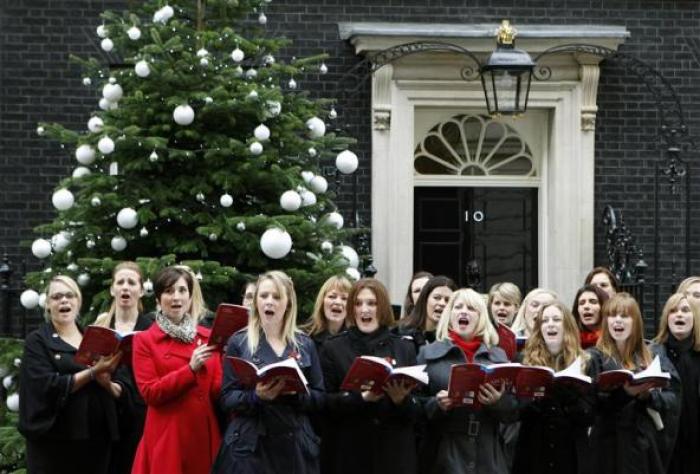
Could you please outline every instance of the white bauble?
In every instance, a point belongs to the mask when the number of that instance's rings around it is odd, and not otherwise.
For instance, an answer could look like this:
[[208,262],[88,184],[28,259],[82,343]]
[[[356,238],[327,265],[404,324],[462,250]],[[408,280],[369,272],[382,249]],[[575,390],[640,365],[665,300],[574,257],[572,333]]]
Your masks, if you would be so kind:
[[313,172],[309,171],[303,171],[300,173],[302,178],[305,183],[309,184],[310,182],[313,178],[315,176]]
[[89,131],[94,132],[100,132],[103,128],[104,124],[103,120],[99,117],[94,116],[89,119],[87,126]]
[[51,244],[48,240],[44,239],[37,239],[32,243],[31,250],[33,255],[38,258],[42,259],[48,257],[51,253]]
[[92,83],[92,81],[90,77],[84,77],[82,81],[83,85],[86,86],[90,86]]
[[275,59],[273,55],[269,54],[268,54],[263,57],[263,63],[266,65],[270,65],[274,64],[276,60]]
[[208,56],[209,52],[204,48],[200,48],[196,53],[197,57],[203,58],[204,57]]
[[245,223],[243,222],[238,222],[236,226],[237,230],[241,232],[245,231],[246,229]]
[[312,192],[308,190],[306,190],[301,193],[302,203],[303,207],[315,205],[317,201],[316,195]]
[[237,48],[236,47],[231,54],[231,58],[234,62],[238,63],[242,61],[245,57],[244,53],[241,49]]
[[44,308],[46,307],[46,293],[43,293],[39,294],[39,301],[38,303],[39,307]]
[[247,70],[246,69],[245,75],[246,79],[252,79],[256,78],[258,73],[256,69],[255,68],[251,68]]
[[298,210],[301,206],[302,202],[302,198],[296,191],[292,190],[288,190],[281,195],[280,200],[280,205],[285,211],[292,212]]
[[155,12],[154,13],[153,18],[153,22],[156,23],[165,23],[166,20],[163,17],[162,10],[160,9]]
[[7,397],[6,402],[7,409],[13,412],[18,412],[19,410],[19,394],[17,393],[12,393]]
[[87,144],[83,144],[78,147],[75,152],[75,156],[77,160],[80,164],[86,165],[90,165],[94,162],[96,158],[96,154],[95,150],[92,146]]
[[108,172],[110,176],[117,176],[119,173],[119,166],[118,162],[114,161],[109,164],[109,167]]
[[356,268],[348,267],[346,270],[346,275],[352,280],[356,281],[360,279],[361,278],[361,274],[359,272]]
[[359,267],[359,256],[353,248],[346,245],[341,245],[340,248],[342,257],[347,260],[350,267],[355,268]]
[[83,273],[77,276],[77,283],[81,286],[83,287],[87,285],[90,281],[90,277],[88,273]]
[[308,150],[308,152],[309,156],[314,157],[317,155],[317,151],[314,147],[310,147]]
[[259,24],[264,25],[267,23],[267,19],[266,15],[262,12],[261,12],[258,18],[258,20]]
[[153,162],[157,162],[159,158],[159,157],[156,151],[154,150],[149,156],[149,161]]
[[234,70],[234,76],[236,77],[240,77],[244,74],[243,69],[239,64]]
[[75,200],[73,195],[67,188],[62,188],[53,193],[52,198],[52,203],[55,208],[60,211],[64,211],[70,209],[73,205]]
[[89,168],[82,166],[80,166],[75,168],[72,174],[72,178],[77,179],[87,176],[91,174],[91,172]]
[[217,241],[218,239],[218,235],[216,233],[213,233],[209,234],[209,240],[213,242]]
[[349,150],[345,150],[338,154],[336,158],[336,166],[338,170],[342,173],[346,174],[350,174],[354,172],[358,167],[358,158],[356,154]]
[[326,192],[328,188],[328,182],[324,177],[316,175],[310,180],[309,185],[312,191],[318,194],[321,194]]
[[319,118],[314,116],[306,121],[306,128],[307,126],[309,136],[313,139],[320,138],[325,135],[326,127],[324,122]]
[[99,25],[96,29],[97,36],[101,38],[106,38],[108,34],[107,28],[106,27],[103,23],[102,25]]
[[202,192],[198,192],[195,197],[198,202],[204,202],[205,198],[205,196]]
[[113,84],[115,84],[117,81],[116,77],[112,76],[111,75],[108,79],[108,83]]
[[333,248],[333,244],[329,241],[323,241],[321,244],[321,250],[326,253],[328,253],[332,252]]
[[106,52],[110,52],[114,49],[114,44],[112,40],[108,38],[106,38],[101,41],[101,49]]
[[70,239],[68,234],[64,230],[52,236],[51,242],[53,250],[57,252],[60,252],[66,249],[70,243]]
[[256,141],[252,143],[251,143],[249,147],[250,152],[254,155],[260,155],[263,151],[263,147],[261,143]]
[[94,240],[91,239],[86,241],[86,248],[90,249],[94,248],[96,244]]
[[295,78],[291,78],[288,83],[288,87],[291,89],[296,89],[297,87],[297,82],[293,79]]
[[119,226],[125,229],[131,229],[135,227],[138,223],[138,215],[136,211],[132,208],[123,208],[118,212],[117,217],[117,222]]
[[20,301],[23,307],[27,309],[33,309],[38,305],[39,301],[39,294],[35,290],[31,289],[26,289],[20,296]]
[[282,110],[282,106],[280,102],[276,101],[268,101],[266,102],[267,108],[267,110],[270,117],[274,117],[279,116]]
[[21,359],[19,358],[15,358],[13,362],[14,366],[18,368],[21,366]]
[[278,228],[270,228],[263,233],[260,240],[260,245],[261,249],[266,256],[273,259],[279,259],[285,257],[290,252],[292,245],[292,240],[290,235],[285,231]]
[[255,90],[251,90],[247,96],[248,99],[255,100],[258,98],[258,92]]
[[328,117],[331,119],[336,119],[337,117],[337,112],[334,108],[330,108],[332,109],[329,111]]
[[344,224],[344,220],[341,214],[337,212],[331,212],[324,218],[325,222],[334,226],[338,229],[342,228]]
[[98,104],[100,108],[101,109],[107,111],[105,110],[110,110],[112,104],[106,99],[105,98],[101,98]]
[[254,133],[255,138],[260,141],[265,141],[269,139],[270,135],[270,130],[266,125],[262,124],[260,124],[255,128]]
[[45,134],[45,128],[42,126],[38,126],[36,130],[37,135],[42,136]]
[[322,63],[319,67],[319,71],[321,74],[325,74],[328,72],[328,68],[326,64],[324,63]]
[[3,377],[2,384],[5,389],[9,389],[11,386],[13,382],[13,377],[12,375],[8,375]]
[[119,236],[116,236],[111,239],[111,246],[114,251],[119,252],[124,250],[127,246],[127,242],[123,237]]
[[165,20],[166,21],[173,17],[174,15],[174,10],[171,6],[167,5],[165,5],[161,10],[163,16]]
[[115,145],[114,141],[110,137],[106,136],[101,138],[98,142],[97,147],[100,152],[105,155],[112,153],[114,151]]
[[210,104],[213,103],[213,98],[208,96],[207,95],[204,100],[206,104]]
[[149,234],[149,232],[147,228],[146,227],[142,227],[139,232],[140,237],[144,238],[148,236]]
[[147,77],[150,73],[150,67],[147,61],[143,60],[141,60],[136,63],[134,67],[135,74],[139,77],[143,78]]
[[200,64],[203,68],[204,67],[208,66],[209,62],[207,58],[200,58]]
[[195,115],[194,111],[191,106],[187,104],[183,104],[175,108],[173,112],[173,119],[177,124],[185,126],[191,124],[194,120]]
[[149,279],[147,279],[143,284],[143,288],[146,295],[151,295],[153,292],[153,284],[151,280]]
[[97,207],[101,205],[101,201],[99,197],[96,196],[91,199],[91,204],[93,207]]
[[123,96],[123,91],[122,87],[118,84],[114,84],[108,83],[103,88],[102,92],[102,96],[111,102],[118,102]]
[[74,272],[78,270],[78,265],[74,263],[71,263],[65,268],[69,271]]
[[227,208],[232,206],[233,202],[233,198],[230,194],[226,193],[227,194],[223,194],[220,198],[220,202],[221,206]]
[[127,34],[130,39],[135,41],[136,40],[140,39],[141,35],[141,31],[138,27],[134,26],[133,26],[127,30]]

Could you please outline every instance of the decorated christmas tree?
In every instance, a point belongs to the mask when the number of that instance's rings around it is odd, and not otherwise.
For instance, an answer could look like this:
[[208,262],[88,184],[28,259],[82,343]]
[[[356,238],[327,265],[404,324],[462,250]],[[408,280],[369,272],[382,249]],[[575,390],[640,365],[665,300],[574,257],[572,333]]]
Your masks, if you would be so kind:
[[309,74],[325,74],[324,56],[283,61],[278,55],[287,41],[266,36],[265,0],[150,0],[125,13],[104,12],[94,39],[114,61],[75,58],[84,68],[83,84],[100,92],[99,107],[86,121],[86,130],[74,131],[57,124],[40,123],[38,133],[54,139],[77,160],[75,170],[58,185],[51,199],[58,212],[53,222],[37,227],[38,238],[32,243],[32,254],[46,262],[44,270],[29,274],[22,302],[26,308],[42,304],[40,292],[53,274],[73,275],[86,293],[82,312],[89,318],[106,308],[111,270],[119,260],[136,260],[149,277],[163,266],[175,263],[189,264],[198,277],[211,304],[231,297],[243,281],[271,268],[285,270],[293,279],[303,302],[310,302],[325,277],[345,272],[357,278],[358,255],[349,245],[352,233],[343,228],[343,218],[334,205],[327,179],[320,174],[323,163],[334,162],[341,173],[351,174],[357,167],[357,157],[348,149],[355,141],[329,129],[335,114],[331,101],[314,99],[296,84]]

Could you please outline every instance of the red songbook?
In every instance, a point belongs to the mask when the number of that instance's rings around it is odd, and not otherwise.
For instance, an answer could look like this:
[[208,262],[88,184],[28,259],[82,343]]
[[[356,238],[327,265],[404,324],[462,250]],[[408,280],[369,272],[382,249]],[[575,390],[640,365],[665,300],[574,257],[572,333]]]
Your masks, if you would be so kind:
[[592,379],[584,374],[581,369],[581,358],[576,358],[572,364],[564,370],[557,372],[548,367],[538,366],[524,366],[517,377],[515,385],[515,394],[520,398],[540,398],[545,396],[552,385],[565,385],[574,387],[583,392],[592,388]]
[[227,356],[228,359],[241,385],[249,389],[254,389],[258,382],[268,383],[274,379],[283,378],[285,385],[281,392],[285,394],[298,393],[309,394],[308,381],[299,367],[295,359],[291,357],[279,362],[267,365],[259,369],[252,363],[244,359],[235,357]]
[[137,331],[121,335],[116,331],[110,328],[94,325],[90,325],[85,329],[82,340],[74,359],[76,363],[87,365],[93,365],[100,357],[112,355],[118,351],[122,351],[122,357],[120,363],[125,364],[130,366],[132,361],[132,352],[133,336],[140,331]]
[[660,360],[657,355],[648,367],[644,370],[637,373],[623,369],[607,371],[599,374],[596,381],[600,391],[611,391],[624,386],[627,382],[631,385],[640,385],[648,383],[653,384],[654,388],[660,388],[668,386],[670,382],[670,374],[661,370]]
[[382,393],[384,385],[389,381],[407,382],[414,385],[428,383],[428,375],[425,371],[425,365],[421,365],[400,367],[395,367],[388,361],[382,358],[373,356],[360,356],[356,358],[345,377],[341,385],[340,389],[346,391],[360,391],[363,387],[370,386],[372,392],[378,393]]
[[225,303],[222,303],[218,305],[212,326],[208,344],[215,346],[221,350],[232,334],[247,326],[249,314],[248,307]]
[[478,400],[479,387],[484,384],[489,383],[499,390],[505,385],[507,391],[513,386],[518,375],[523,366],[518,363],[511,363],[495,364],[487,366],[474,363],[465,363],[452,366],[448,385],[448,396],[452,401],[453,406],[469,406],[475,408],[482,407]]

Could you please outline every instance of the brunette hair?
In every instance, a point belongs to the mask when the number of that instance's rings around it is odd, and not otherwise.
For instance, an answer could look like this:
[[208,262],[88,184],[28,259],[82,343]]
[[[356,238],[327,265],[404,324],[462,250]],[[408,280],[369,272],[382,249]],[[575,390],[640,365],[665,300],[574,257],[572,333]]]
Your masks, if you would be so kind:
[[499,341],[499,336],[489,316],[483,296],[472,289],[457,289],[451,296],[447,304],[442,313],[436,329],[436,341],[448,340],[451,320],[451,316],[454,306],[459,301],[463,301],[466,305],[475,309],[479,314],[479,316],[474,333],[474,337],[480,337],[485,345],[490,348],[497,345]]
[[189,270],[178,266],[170,266],[164,268],[157,274],[153,283],[155,300],[159,302],[162,294],[169,288],[175,284],[180,278],[184,278],[190,294],[190,298],[192,298],[194,282],[195,279]]
[[[324,312],[324,301],[326,294],[333,290],[339,291],[347,294],[350,292],[352,285],[346,277],[342,276],[332,276],[326,280],[320,289],[317,295],[312,313],[307,323],[301,327],[310,336],[318,334],[327,330],[328,324]],[[347,318],[347,301],[346,303],[346,320]]]
[[415,280],[423,278],[427,278],[429,279],[433,277],[432,273],[425,271],[418,271],[412,275],[407,290],[403,305],[403,311],[402,318],[409,316],[412,313],[415,306],[412,296],[412,286]]
[[430,278],[423,287],[420,293],[412,312],[398,323],[401,327],[414,328],[423,331],[428,317],[427,310],[427,306],[428,298],[435,288],[445,286],[454,292],[458,289],[453,280],[445,276],[439,275]]
[[[579,330],[576,322],[572,313],[564,304],[557,300],[543,305],[538,310],[538,316],[535,323],[535,327],[533,332],[528,339],[523,350],[523,363],[526,365],[535,365],[546,366],[557,371],[563,370],[569,366],[580,356],[587,361],[587,354],[581,349]],[[556,355],[551,354],[547,347],[546,343],[542,334],[542,316],[545,310],[551,307],[555,307],[562,313],[564,333],[562,351]]]
[[659,324],[658,332],[653,341],[659,344],[666,344],[670,333],[668,326],[668,320],[670,313],[677,309],[685,299],[691,310],[693,318],[693,329],[691,335],[693,339],[693,350],[700,353],[700,308],[692,300],[688,298],[685,292],[679,292],[670,296],[664,306]]
[[[78,301],[78,310],[80,310],[82,303],[82,294],[78,284],[70,276],[64,275],[53,276],[47,285],[44,293],[47,300],[51,298],[50,289],[52,283],[60,283],[66,285],[71,292],[75,294]],[[47,322],[51,320],[51,318],[48,301],[44,309],[44,317]]]
[[353,284],[348,297],[347,308],[346,325],[350,327],[356,326],[355,316],[355,302],[360,291],[367,289],[373,292],[376,299],[377,305],[376,309],[378,322],[380,327],[391,327],[394,323],[394,318],[387,290],[383,284],[377,280],[372,278],[362,278]]
[[526,331],[527,327],[526,314],[527,308],[532,300],[538,296],[545,294],[550,295],[551,299],[557,300],[559,299],[557,294],[552,290],[541,288],[536,288],[527,293],[517,313],[511,326],[512,331],[516,333]]
[[606,319],[621,314],[633,319],[633,326],[630,335],[621,354],[612,336],[606,321],[603,326],[602,334],[595,346],[605,355],[619,362],[626,369],[637,369],[637,359],[641,361],[641,367],[647,367],[651,361],[651,354],[643,339],[643,321],[638,303],[629,293],[621,292],[609,299],[603,306],[601,310],[601,317]]
[[591,282],[594,276],[601,273],[605,274],[608,278],[610,282],[612,287],[616,292],[620,292],[620,286],[619,282],[613,273],[606,267],[599,266],[593,268],[588,274],[585,279],[584,284],[587,285],[591,285]]
[[267,280],[271,281],[274,285],[282,298],[287,298],[287,304],[283,318],[282,337],[285,344],[291,344],[296,347],[298,330],[296,325],[297,311],[297,301],[293,283],[290,277],[284,272],[275,270],[264,273],[257,280],[253,306],[251,310],[247,328],[247,345],[251,353],[255,353],[259,345],[261,334],[263,333],[261,319],[257,305],[257,299],[260,289],[261,284]]
[[[522,295],[519,288],[514,284],[510,282],[501,282],[493,285],[490,289],[488,295],[487,308],[492,318],[496,318],[491,312],[491,307],[493,300],[497,297],[512,304],[517,312],[519,309],[522,299]],[[512,320],[508,323],[513,324]],[[515,314],[513,318],[515,318]]]
[[608,294],[603,290],[596,286],[588,284],[578,289],[573,302],[571,312],[578,326],[581,331],[589,331],[582,323],[578,308],[578,303],[579,299],[583,293],[588,292],[594,293],[598,299],[600,308],[598,325],[598,329],[602,327],[603,318],[602,317],[602,308],[604,304],[609,298]]
[[[143,290],[143,274],[138,264],[132,261],[125,261],[116,265],[112,273],[112,280],[110,287],[115,283],[117,273],[123,270],[129,270],[135,272],[138,276],[140,286]],[[93,324],[105,327],[109,327],[116,313],[116,306],[117,308],[116,298],[113,298],[109,310],[105,313],[98,316]],[[143,305],[140,298],[138,301],[138,312],[143,313]]]

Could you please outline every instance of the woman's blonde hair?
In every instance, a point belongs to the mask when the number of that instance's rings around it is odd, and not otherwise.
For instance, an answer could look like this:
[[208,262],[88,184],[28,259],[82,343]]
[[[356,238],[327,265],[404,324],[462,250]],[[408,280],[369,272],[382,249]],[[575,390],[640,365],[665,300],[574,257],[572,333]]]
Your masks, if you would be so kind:
[[[50,288],[52,283],[61,283],[68,287],[71,292],[75,294],[78,300],[78,312],[82,305],[82,294],[78,284],[70,276],[64,275],[57,275],[52,277],[47,285],[44,293],[47,300],[51,297],[50,292]],[[51,317],[48,302],[46,302],[44,310],[44,317],[47,322],[51,321]]]
[[[112,280],[110,287],[115,283],[117,273],[122,270],[127,270],[134,271],[138,276],[141,289],[143,289],[143,275],[138,264],[132,261],[125,261],[116,265],[112,273]],[[95,325],[106,327],[110,327],[112,321],[116,312],[117,303],[116,302],[116,298],[113,297],[109,310],[105,313],[99,315],[93,323]],[[143,312],[143,305],[140,298],[138,304],[138,310],[139,314]]]
[[293,283],[290,277],[282,271],[269,271],[259,276],[256,286],[253,305],[251,309],[247,329],[247,340],[248,348],[252,354],[256,352],[260,342],[260,338],[263,331],[261,320],[257,305],[257,299],[261,285],[264,281],[268,280],[273,283],[281,298],[287,298],[287,304],[283,317],[282,334],[282,338],[285,345],[291,344],[297,348],[297,333],[299,332],[296,325],[297,311],[297,301]]
[[[330,292],[334,290],[347,294],[349,294],[352,286],[351,282],[344,276],[332,276],[325,281],[321,287],[317,295],[312,313],[308,322],[301,327],[308,335],[312,336],[323,332],[327,330],[328,326],[327,320],[324,313],[324,300],[326,295]],[[347,316],[347,306],[346,308],[346,318]]]
[[677,291],[677,293],[682,293],[687,294],[689,287],[696,283],[700,283],[700,276],[690,276],[682,281],[678,286]]
[[491,322],[483,296],[472,289],[460,289],[452,293],[452,294],[443,310],[439,321],[436,328],[436,340],[441,341],[449,339],[449,332],[452,312],[455,305],[459,301],[464,302],[467,306],[475,309],[479,315],[474,333],[474,337],[480,337],[485,345],[490,348],[497,345],[499,341],[498,333]]
[[191,304],[189,312],[195,323],[195,324],[206,315],[209,310],[208,309],[205,302],[199,281],[196,275],[190,267],[185,265],[174,265],[175,268],[187,271],[192,278]]
[[[487,308],[490,312],[493,301],[497,297],[504,301],[509,302],[517,309],[519,309],[522,299],[522,295],[519,288],[514,284],[510,282],[501,282],[493,285],[490,289],[488,295]],[[510,321],[511,324],[514,321]]]
[[687,296],[685,292],[678,292],[669,297],[663,308],[657,335],[653,341],[659,344],[666,344],[670,333],[668,326],[668,320],[670,313],[677,309],[684,299],[687,302],[691,310],[693,318],[693,329],[691,335],[693,339],[693,350],[700,353],[700,308]]
[[559,300],[558,295],[552,290],[541,288],[535,288],[528,293],[525,297],[512,324],[511,328],[516,334],[518,333],[525,332],[527,325],[525,314],[531,301],[537,297],[544,294],[550,295],[555,300]]
[[[536,365],[549,367],[556,371],[560,371],[571,365],[577,357],[581,356],[585,361],[587,357],[580,344],[580,338],[578,326],[572,313],[564,304],[557,300],[543,305],[538,309],[538,316],[535,323],[534,331],[528,339],[523,350],[523,364],[532,366]],[[555,307],[561,312],[563,319],[563,327],[564,331],[562,349],[559,354],[553,355],[548,349],[542,333],[542,317],[545,310],[550,307]]]
[[[643,340],[643,321],[638,303],[629,293],[619,292],[602,305],[601,314],[603,332],[596,345],[603,354],[619,362],[625,369],[636,369],[648,366],[651,361],[651,353]],[[621,354],[618,349],[615,341],[611,336],[607,318],[615,316],[619,314],[632,318],[634,324],[630,335]],[[638,367],[638,361],[642,364]]]

